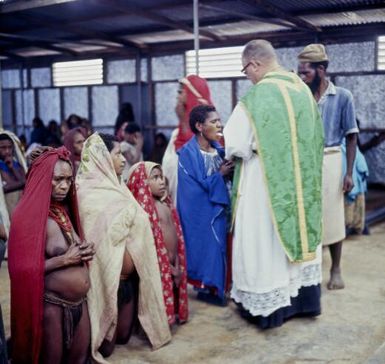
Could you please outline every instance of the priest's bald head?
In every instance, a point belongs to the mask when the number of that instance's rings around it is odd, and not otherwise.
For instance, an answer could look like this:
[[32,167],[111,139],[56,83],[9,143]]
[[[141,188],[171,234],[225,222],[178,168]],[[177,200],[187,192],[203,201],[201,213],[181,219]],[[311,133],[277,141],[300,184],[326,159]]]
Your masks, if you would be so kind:
[[245,74],[247,78],[251,80],[254,84],[259,82],[263,78],[266,73],[270,72],[279,68],[276,53],[273,47],[270,42],[260,39],[256,39],[258,40],[253,40],[247,43],[242,53],[242,68],[241,72]]

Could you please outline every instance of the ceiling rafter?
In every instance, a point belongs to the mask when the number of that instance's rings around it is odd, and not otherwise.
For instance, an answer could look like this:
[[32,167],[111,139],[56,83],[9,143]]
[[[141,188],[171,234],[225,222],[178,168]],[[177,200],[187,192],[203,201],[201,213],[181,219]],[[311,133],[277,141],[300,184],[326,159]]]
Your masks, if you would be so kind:
[[[189,33],[194,33],[193,28],[185,24],[171,19],[165,16],[156,13],[147,9],[142,9],[136,6],[131,6],[127,4],[122,4],[115,0],[97,0],[98,4],[102,3],[106,5],[122,12],[128,15],[136,15],[153,21],[164,25],[170,28],[174,29],[183,30]],[[214,41],[220,41],[224,38],[219,36],[214,33],[207,30],[200,30],[200,34]]]
[[366,10],[364,11],[371,10],[381,10],[385,9],[385,2],[381,0],[381,3],[367,4],[364,9],[361,5],[349,5],[345,4],[340,6],[337,8],[321,8],[309,9],[305,11],[297,11],[291,15],[295,16],[317,15],[326,14],[337,14],[347,12],[352,12]]
[[201,3],[198,5],[202,8],[208,9],[209,10],[213,10],[227,14],[238,16],[243,19],[250,20],[254,20],[265,23],[288,27],[291,28],[298,28],[290,22],[274,18],[263,17],[244,13],[245,12],[236,11],[216,6]]
[[[326,28],[319,36],[319,41],[326,44],[331,43],[344,43],[351,42],[352,37],[357,40],[364,41],[370,41],[374,39],[375,35],[383,31],[383,25],[375,24],[370,24],[363,26],[356,25],[343,28],[336,27],[332,29]],[[289,30],[278,32],[269,32],[263,34],[264,39],[271,41],[274,47],[301,46],[314,42],[314,34],[299,30]],[[191,49],[191,41],[182,41],[180,42],[172,42],[150,45],[144,54],[150,54],[154,56],[167,55],[174,52],[181,52]],[[228,37],[220,46],[238,46],[256,38],[254,33],[233,37]],[[47,65],[53,62],[62,61],[68,61],[72,59],[71,57],[62,55],[49,55],[43,58]],[[42,57],[28,57],[22,59],[23,63],[32,66],[40,66]],[[125,59],[128,53],[124,48],[114,53],[114,57]],[[87,58],[97,57],[101,57],[102,53],[92,51],[87,53]],[[202,40],[201,45],[202,49],[211,47],[213,43],[207,40]],[[14,66],[16,59],[14,60],[2,60],[7,67]],[[290,44],[287,42],[290,38]]]
[[30,37],[15,35],[14,34],[0,33],[0,39],[13,40],[17,40],[17,49],[12,46],[3,46],[0,48],[2,52],[9,51],[13,51],[20,48],[25,47],[37,47],[49,50],[52,50],[61,53],[73,56],[78,56],[79,53],[70,49],[64,47],[56,46],[58,45],[53,45],[51,41],[35,37]]
[[[89,15],[81,16],[75,19],[71,19],[67,21],[63,21],[56,18],[52,18],[44,17],[44,22],[40,22],[38,25],[36,22],[31,23],[27,21],[23,27],[15,27],[7,28],[2,24],[2,20],[9,16],[0,12],[0,31],[8,31],[14,33],[24,32],[43,28],[47,28],[49,24],[55,24],[59,26],[68,26],[84,24],[85,22],[96,21],[113,19],[122,15],[117,13],[105,13],[102,15]],[[11,15],[17,19],[21,19],[20,14]]]
[[[45,27],[56,30],[66,31],[66,32],[86,37],[97,38],[107,41],[115,43],[125,47],[134,49],[139,50],[147,47],[144,45],[139,45],[131,41],[122,39],[114,36],[108,35],[107,33],[96,31],[90,31],[79,25],[75,25],[71,24],[66,25],[61,24],[56,21],[56,23],[53,22],[56,19],[51,19],[52,21],[51,23],[47,17],[42,18],[23,14],[23,15],[18,16],[28,22],[37,25],[45,24]],[[66,39],[59,39],[54,42],[72,41],[67,39]]]
[[3,56],[5,56],[10,59],[18,61],[23,61],[26,59],[23,57],[8,51],[3,51],[1,47],[0,48],[0,54]]
[[[374,24],[370,24],[363,26],[350,26],[343,29],[338,27],[328,28],[318,35],[319,37],[319,41],[324,43],[349,42],[352,36],[363,41],[373,40],[373,34],[378,33],[383,27],[382,25]],[[288,39],[290,39],[290,46],[301,45],[305,45],[315,41],[314,34],[300,29],[294,30],[290,29],[285,31],[275,32],[277,31],[263,32],[263,39],[269,40],[276,47],[285,47],[289,46]],[[149,50],[151,54],[168,53],[183,50],[191,50],[191,44],[185,40],[178,43],[174,42],[169,42],[158,45],[152,45]],[[227,38],[220,46],[238,46],[241,44],[245,44],[249,41],[255,39],[255,33],[249,33]],[[210,47],[210,42],[202,41],[201,44],[202,49]]]
[[297,26],[298,28],[314,32],[322,32],[321,28],[316,26],[305,20],[295,16],[289,14],[280,8],[276,6],[271,4],[266,0],[253,0],[254,4],[259,8],[262,9],[268,13],[278,17],[279,18],[286,20],[291,23]]
[[3,13],[10,13],[31,9],[38,8],[55,5],[71,2],[75,1],[77,0],[28,0],[30,1],[25,1],[21,2],[21,1],[16,2],[4,3],[0,5],[0,14]]

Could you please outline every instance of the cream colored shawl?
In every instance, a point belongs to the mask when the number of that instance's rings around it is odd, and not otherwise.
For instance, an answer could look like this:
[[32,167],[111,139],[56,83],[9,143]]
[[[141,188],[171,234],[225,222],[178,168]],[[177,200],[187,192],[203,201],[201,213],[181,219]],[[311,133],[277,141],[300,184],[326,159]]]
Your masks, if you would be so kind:
[[[9,131],[0,128],[0,134],[6,134],[12,139],[14,147],[15,155],[17,160],[23,169],[26,174],[27,172],[27,165],[19,138],[13,133]],[[3,220],[3,223],[8,235],[10,223],[10,218],[4,193],[2,188],[0,188],[0,213]],[[17,196],[17,199],[19,199],[21,192],[19,191],[16,191],[9,193]],[[0,186],[2,187],[2,181],[0,175]]]
[[164,307],[159,268],[151,227],[146,215],[128,189],[118,178],[114,170],[111,157],[104,143],[96,132],[86,140],[82,153],[81,162],[76,179],[81,223],[86,239],[95,243],[96,247],[96,254],[90,265],[91,288],[88,294],[88,302],[91,324],[91,340],[92,356],[97,363],[107,363],[97,351],[104,338],[111,339],[115,331],[117,322],[117,294],[124,253],[126,248],[133,260],[140,279],[138,312],[139,320],[153,347],[158,348],[171,340],[171,336]]

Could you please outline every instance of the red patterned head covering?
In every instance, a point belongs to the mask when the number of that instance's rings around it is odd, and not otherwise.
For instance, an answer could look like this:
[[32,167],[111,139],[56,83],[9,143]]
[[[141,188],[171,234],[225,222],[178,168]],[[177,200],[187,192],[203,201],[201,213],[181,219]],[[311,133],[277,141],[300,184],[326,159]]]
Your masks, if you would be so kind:
[[[70,162],[70,153],[65,147],[57,148],[45,152],[34,161],[29,171],[23,195],[12,215],[9,243],[8,263],[11,282],[11,323],[12,345],[12,358],[14,363],[38,363],[42,342],[43,304],[46,233],[46,226],[51,203],[52,185],[53,174],[56,163],[59,159]],[[66,198],[73,227],[78,234],[82,237],[79,220],[75,187],[72,185]]]
[[189,124],[189,116],[192,109],[197,106],[202,104],[207,105],[213,105],[211,99],[210,92],[208,84],[206,80],[198,76],[194,75],[190,75],[178,81],[183,85],[183,88],[186,93],[186,97],[185,112],[182,120],[179,121],[179,130],[178,135],[175,141],[175,146],[176,150],[180,149],[194,134],[190,129]]
[[175,302],[172,274],[171,273],[171,267],[163,235],[160,225],[158,213],[155,204],[151,191],[147,183],[151,171],[156,167],[161,169],[161,165],[151,162],[139,162],[131,167],[129,173],[129,177],[127,185],[135,198],[148,215],[154,237],[157,253],[161,277],[164,299],[168,321],[171,326],[175,321],[175,313],[179,313],[179,322],[185,322],[188,318],[187,274],[186,265],[185,248],[183,236],[179,218],[175,209],[172,204],[171,199],[168,197],[162,202],[167,204],[171,211],[174,224],[178,239],[177,253],[179,264],[182,274],[182,278],[178,288],[178,302]]

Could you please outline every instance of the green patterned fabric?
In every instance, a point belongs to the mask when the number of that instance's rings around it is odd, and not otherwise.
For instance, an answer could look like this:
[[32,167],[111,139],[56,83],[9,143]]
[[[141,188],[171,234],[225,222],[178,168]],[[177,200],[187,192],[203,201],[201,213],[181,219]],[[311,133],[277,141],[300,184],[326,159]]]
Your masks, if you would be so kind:
[[[315,259],[315,249],[321,241],[322,227],[322,202],[321,198],[323,149],[324,144],[322,121],[317,106],[309,89],[295,73],[283,72],[270,72],[259,82],[251,88],[241,102],[249,116],[258,146],[258,154],[260,158],[269,196],[273,221],[282,245],[290,261],[300,262]],[[237,171],[234,185],[237,191],[240,175]],[[236,192],[233,196],[234,207],[236,204]]]

